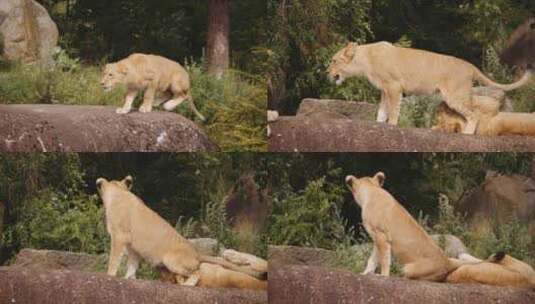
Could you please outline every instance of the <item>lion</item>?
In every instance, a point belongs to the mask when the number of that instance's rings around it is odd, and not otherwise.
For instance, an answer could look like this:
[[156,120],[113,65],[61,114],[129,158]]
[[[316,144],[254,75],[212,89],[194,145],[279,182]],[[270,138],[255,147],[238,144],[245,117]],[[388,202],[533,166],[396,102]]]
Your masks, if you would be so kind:
[[166,101],[163,106],[165,110],[172,111],[184,101],[188,101],[191,109],[203,122],[206,118],[198,111],[191,96],[190,81],[189,76],[185,69],[178,63],[160,56],[135,53],[126,58],[115,63],[108,64],[104,66],[101,82],[102,87],[106,91],[110,91],[117,85],[122,84],[126,85],[127,91],[125,98],[125,102],[122,108],[117,109],[117,114],[126,114],[131,111],[133,102],[140,91],[144,91],[144,95],[143,102],[139,109],[140,112],[145,113],[152,111],[153,106],[159,106],[162,102]]
[[468,121],[463,128],[462,132],[468,134],[474,134],[479,120],[470,107],[473,82],[477,81],[487,86],[508,91],[516,89],[528,83],[532,75],[530,67],[521,79],[514,83],[506,85],[497,83],[488,78],[475,66],[458,58],[416,49],[399,47],[387,42],[379,42],[370,44],[358,45],[354,43],[350,43],[335,54],[328,68],[329,79],[339,85],[348,78],[354,76],[365,76],[377,88],[382,92],[380,105],[376,121],[397,125],[399,117],[402,94],[429,95],[439,91],[448,105],[459,113]]
[[[535,136],[535,113],[529,113],[501,112],[487,111],[483,110],[489,103],[474,99],[474,111],[479,119],[479,124],[476,130],[475,134],[489,136],[512,135],[520,135]],[[460,133],[466,124],[466,120],[458,113],[450,108],[443,101],[437,109],[436,122],[432,129],[445,131],[451,133]]]
[[145,205],[143,201],[130,191],[133,184],[133,179],[130,175],[120,181],[108,181],[103,178],[97,179],[96,183],[99,194],[103,201],[105,209],[107,230],[111,238],[111,247],[108,264],[107,275],[116,276],[123,254],[128,255],[126,278],[134,278],[142,258],[152,265],[158,267],[164,266],[177,276],[181,284],[195,286],[200,279],[198,273],[201,263],[211,263],[258,278],[263,278],[266,273],[260,273],[247,268],[234,265],[223,259],[199,254],[189,241],[176,232],[174,228],[157,214]]
[[508,255],[503,252],[500,252],[493,255],[488,259],[479,263],[461,266],[457,269],[447,276],[446,282],[453,283],[477,283],[489,285],[514,287],[535,289],[535,272],[533,268],[527,264]]
[[[265,290],[267,289],[267,281],[257,279],[246,274],[226,269],[218,265],[207,263],[201,263],[198,271],[195,273],[199,278],[196,286],[210,288],[237,288],[242,289]],[[165,267],[162,267],[158,269],[160,273],[160,281],[175,284],[179,283],[175,274],[171,272]]]
[[362,274],[374,273],[379,264],[381,269],[381,275],[389,277],[392,255],[403,265],[403,276],[410,279],[443,282],[450,273],[462,265],[472,263],[472,261],[462,261],[458,259],[448,258],[440,248],[426,232],[395,198],[382,188],[385,178],[385,173],[379,172],[374,176],[359,178],[352,176],[346,176],[346,183],[352,193],[355,200],[361,207],[363,225],[373,241],[373,251]]

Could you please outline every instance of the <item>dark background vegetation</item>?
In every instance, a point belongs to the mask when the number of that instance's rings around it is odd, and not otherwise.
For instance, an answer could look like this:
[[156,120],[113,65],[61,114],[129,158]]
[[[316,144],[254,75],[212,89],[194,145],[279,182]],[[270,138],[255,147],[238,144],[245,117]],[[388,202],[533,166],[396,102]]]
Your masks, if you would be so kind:
[[[334,52],[349,41],[366,43],[385,40],[394,43],[456,56],[470,62],[483,69],[493,77],[501,81],[511,81],[510,77],[501,66],[497,66],[497,54],[501,51],[509,34],[528,17],[535,13],[535,2],[528,0],[446,0],[440,1],[410,0],[268,0],[268,13],[274,17],[270,21],[274,30],[269,32],[268,44],[271,50],[270,95],[269,99],[270,107],[290,114],[295,112],[302,98],[311,97],[328,97],[372,102],[378,100],[378,93],[366,81],[353,80],[338,88],[328,83],[325,71]],[[530,101],[529,106],[523,106],[523,100],[519,100],[517,108],[531,111],[535,109]]]
[[[221,153],[216,154],[30,154],[24,155],[0,154],[0,201],[5,207],[2,226],[1,261],[6,262],[23,247],[104,253],[108,250],[108,237],[104,227],[102,204],[96,193],[94,183],[97,178],[121,179],[130,173],[134,178],[133,191],[180,232],[190,237],[215,237],[228,246],[239,246],[220,206],[239,177],[246,172],[253,172],[255,183],[262,189],[269,188],[272,201],[268,224],[257,237],[250,251],[265,257],[266,244],[304,246],[337,249],[341,246],[351,246],[367,239],[360,226],[360,210],[343,182],[346,175],[370,176],[381,170],[386,174],[385,188],[408,209],[414,217],[425,217],[431,226],[441,222],[438,194],[446,194],[453,204],[466,192],[481,184],[488,169],[507,174],[532,175],[532,154],[399,154],[395,153],[351,154],[281,154]],[[455,231],[445,231],[457,235],[463,228],[454,223]],[[492,247],[500,246],[503,235],[498,235]],[[524,251],[530,249],[520,243]]]
[[[208,1],[186,0],[162,0],[156,1],[134,0],[67,0],[39,0],[48,10],[60,29],[61,45],[71,55],[82,59],[83,61],[97,63],[103,60],[115,61],[136,52],[152,53],[171,58],[182,63],[189,59],[199,61],[203,55],[203,49],[206,45],[208,14]],[[251,48],[261,45],[264,40],[266,8],[265,0],[250,0],[246,1],[230,1],[230,34],[231,58],[234,68],[254,72],[256,64],[255,57],[251,55]]]
[[[134,179],[133,192],[143,199],[147,205],[188,237],[200,236],[217,238],[227,246],[234,245],[228,236],[230,228],[225,217],[224,202],[234,184],[243,173],[253,170],[255,181],[260,188],[266,187],[267,174],[264,156],[251,153],[227,153],[211,154],[195,153],[173,154],[146,154],[142,153],[102,154],[0,154],[0,201],[5,208],[0,227],[2,234],[0,249],[0,265],[23,248],[50,249],[87,252],[98,254],[108,251],[108,236],[105,230],[102,203],[96,192],[95,182],[98,177],[119,180],[130,174]],[[259,254],[265,254],[265,242],[260,239],[252,250]]]

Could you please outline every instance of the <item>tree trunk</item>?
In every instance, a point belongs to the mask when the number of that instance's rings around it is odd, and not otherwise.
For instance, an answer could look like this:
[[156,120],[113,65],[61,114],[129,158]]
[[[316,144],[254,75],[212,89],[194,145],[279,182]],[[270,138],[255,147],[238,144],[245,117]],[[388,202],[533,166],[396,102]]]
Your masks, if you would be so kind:
[[217,77],[220,78],[229,66],[229,32],[230,28],[229,19],[229,0],[209,0],[207,46],[206,50],[207,68],[208,73]]

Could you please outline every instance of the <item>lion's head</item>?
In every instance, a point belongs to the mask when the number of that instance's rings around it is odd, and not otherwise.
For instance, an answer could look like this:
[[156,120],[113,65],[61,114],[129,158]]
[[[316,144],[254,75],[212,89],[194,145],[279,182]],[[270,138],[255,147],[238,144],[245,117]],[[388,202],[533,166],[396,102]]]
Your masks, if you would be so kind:
[[109,181],[104,178],[98,178],[96,181],[97,190],[101,196],[107,191],[113,189],[118,189],[128,191],[132,188],[133,184],[133,180],[132,176],[129,175],[122,180],[121,181],[117,181],[115,180]]
[[463,116],[458,113],[447,106],[446,102],[441,102],[438,107],[436,113],[436,124],[431,129],[437,130],[441,130],[450,133],[461,133],[463,129],[466,124],[466,121]]
[[329,66],[327,70],[330,80],[338,85],[342,84],[348,77],[352,76],[356,73],[351,65],[351,63],[356,53],[357,43],[349,43],[349,44],[337,52],[333,57]]
[[378,172],[372,177],[364,177],[358,178],[352,175],[346,176],[345,181],[347,186],[352,192],[356,192],[361,184],[371,184],[380,187],[382,187],[386,178],[385,174],[382,172]]
[[113,64],[108,64],[104,67],[101,80],[101,85],[105,91],[109,91],[113,89],[116,85],[124,83],[127,73],[127,68],[119,63],[111,63]]

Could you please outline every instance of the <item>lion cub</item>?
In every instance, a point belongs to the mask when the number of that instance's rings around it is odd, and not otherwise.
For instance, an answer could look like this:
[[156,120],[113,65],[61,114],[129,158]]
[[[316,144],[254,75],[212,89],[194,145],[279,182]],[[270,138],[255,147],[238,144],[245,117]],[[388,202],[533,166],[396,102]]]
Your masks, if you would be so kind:
[[157,214],[146,206],[143,201],[130,191],[134,180],[130,175],[120,181],[108,181],[103,178],[97,179],[96,183],[99,194],[103,201],[105,209],[107,230],[111,238],[111,246],[107,274],[116,276],[121,259],[125,253],[128,257],[126,278],[134,278],[140,262],[142,258],[154,266],[164,266],[180,278],[181,284],[194,286],[198,284],[199,278],[198,271],[202,262],[217,264],[229,269],[256,277],[261,278],[265,275],[245,268],[234,265],[220,258],[200,255],[189,241],[176,232],[176,230]]
[[440,92],[448,106],[455,110],[465,118],[467,123],[463,128],[462,132],[468,134],[474,134],[479,120],[471,109],[473,81],[477,81],[489,87],[510,91],[527,84],[533,74],[530,68],[519,81],[508,85],[498,84],[487,77],[475,66],[458,58],[416,49],[399,47],[387,42],[379,42],[370,44],[358,45],[354,43],[350,43],[334,55],[328,69],[329,78],[339,86],[346,79],[353,76],[365,76],[374,86],[382,91],[380,107],[378,112],[377,121],[397,125],[400,111],[402,94],[429,95]]
[[355,200],[361,207],[363,225],[373,241],[373,250],[363,274],[374,273],[379,264],[381,268],[381,274],[389,277],[392,255],[403,265],[403,273],[406,278],[439,282],[444,281],[449,273],[465,263],[470,263],[454,259],[449,259],[433,240],[405,209],[386,191],[382,188],[385,178],[384,173],[380,172],[374,176],[359,178],[352,176],[346,176],[346,183],[352,193]]
[[[131,111],[133,102],[140,91],[144,91],[144,99],[139,111],[143,113],[151,112],[153,106],[157,106],[164,102],[166,98],[171,98],[163,104],[165,110],[170,111],[174,110],[178,105],[187,100],[192,111],[203,121],[205,121],[204,116],[197,110],[190,92],[190,81],[189,76],[185,69],[178,63],[163,57],[154,55],[149,55],[136,53],[120,61],[106,65],[103,70],[101,84],[105,91],[109,91],[119,84],[126,84],[127,92],[124,104],[122,108],[117,109],[117,114],[126,114]],[[159,99],[155,101],[157,94]]]

